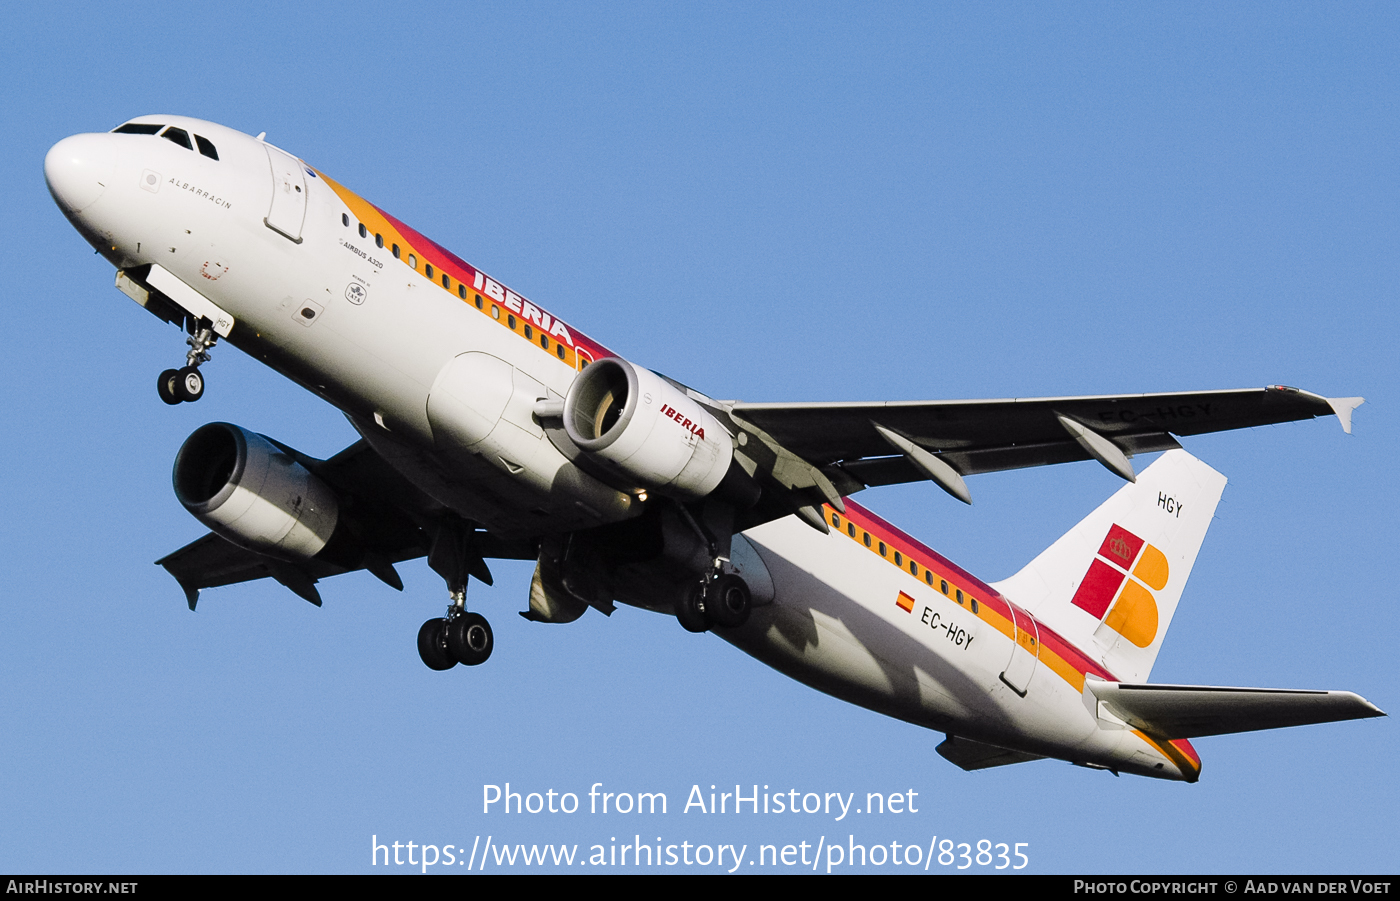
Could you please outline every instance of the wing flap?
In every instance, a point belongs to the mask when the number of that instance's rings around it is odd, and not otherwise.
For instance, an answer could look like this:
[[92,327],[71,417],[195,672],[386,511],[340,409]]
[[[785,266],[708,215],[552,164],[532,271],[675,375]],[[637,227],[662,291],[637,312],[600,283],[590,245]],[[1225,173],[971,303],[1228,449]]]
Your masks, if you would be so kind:
[[1088,680],[1085,686],[1085,695],[1092,695],[1103,712],[1129,726],[1163,739],[1180,739],[1384,716],[1384,712],[1358,695],[1344,691],[1300,690],[1177,685],[1133,684]]

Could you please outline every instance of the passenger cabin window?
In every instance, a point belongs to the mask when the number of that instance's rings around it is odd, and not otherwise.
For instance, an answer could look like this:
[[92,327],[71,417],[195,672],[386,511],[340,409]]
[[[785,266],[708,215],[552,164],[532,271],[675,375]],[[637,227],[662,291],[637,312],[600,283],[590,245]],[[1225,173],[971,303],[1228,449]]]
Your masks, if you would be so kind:
[[358,232],[359,236],[363,239],[368,237],[367,228],[363,223],[360,223],[358,227]]
[[124,124],[113,130],[114,133],[145,135],[155,135],[164,127],[163,124],[157,124],[137,123],[133,122]]
[[218,161],[219,157],[214,144],[207,139],[196,134],[194,137],[200,153],[204,156],[213,160]]
[[188,150],[193,150],[189,135],[184,129],[172,126],[164,131],[160,136]]

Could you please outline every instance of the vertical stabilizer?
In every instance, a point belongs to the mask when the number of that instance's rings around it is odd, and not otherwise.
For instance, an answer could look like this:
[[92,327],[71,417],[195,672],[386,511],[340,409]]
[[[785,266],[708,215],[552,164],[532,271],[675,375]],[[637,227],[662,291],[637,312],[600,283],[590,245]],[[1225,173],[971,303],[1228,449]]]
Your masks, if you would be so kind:
[[1226,483],[1225,477],[1181,449],[1167,452],[1112,497],[1012,577],[992,586],[1097,660],[1121,682],[1142,682],[1148,678]]

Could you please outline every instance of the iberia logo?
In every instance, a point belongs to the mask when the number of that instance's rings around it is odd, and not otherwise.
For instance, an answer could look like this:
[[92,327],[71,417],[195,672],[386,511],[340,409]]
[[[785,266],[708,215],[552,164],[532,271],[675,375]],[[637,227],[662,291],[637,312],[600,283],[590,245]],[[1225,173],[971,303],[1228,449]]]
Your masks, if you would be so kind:
[[1166,556],[1158,549],[1120,526],[1113,524],[1076,593],[1071,603],[1099,619],[1107,626],[1140,648],[1148,647],[1157,635],[1159,622],[1157,605],[1152,592],[1162,590],[1168,582],[1169,568]]

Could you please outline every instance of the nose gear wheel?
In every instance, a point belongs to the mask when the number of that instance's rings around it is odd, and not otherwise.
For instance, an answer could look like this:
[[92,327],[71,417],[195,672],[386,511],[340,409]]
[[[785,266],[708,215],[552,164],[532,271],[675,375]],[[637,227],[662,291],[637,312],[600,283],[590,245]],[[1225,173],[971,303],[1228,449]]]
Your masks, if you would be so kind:
[[186,339],[190,349],[186,356],[186,364],[183,368],[165,370],[159,375],[157,385],[158,395],[165,404],[173,405],[183,402],[195,402],[203,396],[205,385],[203,376],[199,369],[200,364],[210,361],[209,349],[217,343],[218,335],[209,327],[191,326],[192,331]]

